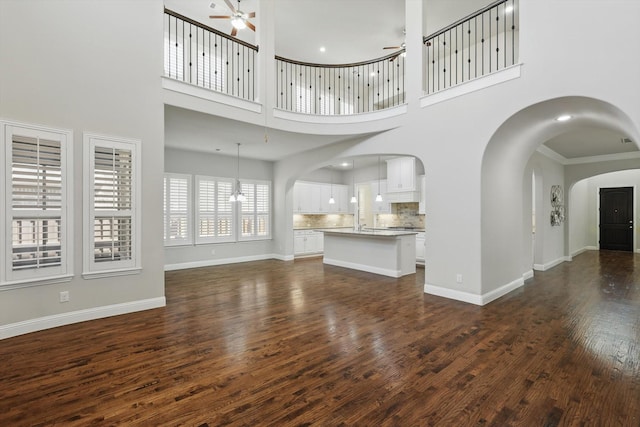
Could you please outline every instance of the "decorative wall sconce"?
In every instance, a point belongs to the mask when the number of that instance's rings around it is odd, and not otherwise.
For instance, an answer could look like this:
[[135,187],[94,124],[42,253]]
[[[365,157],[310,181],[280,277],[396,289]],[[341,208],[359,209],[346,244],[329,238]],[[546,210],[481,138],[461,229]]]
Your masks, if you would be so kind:
[[561,185],[553,185],[551,188],[551,204],[552,208],[551,210],[550,221],[552,226],[560,226],[565,218],[563,202],[563,190]]

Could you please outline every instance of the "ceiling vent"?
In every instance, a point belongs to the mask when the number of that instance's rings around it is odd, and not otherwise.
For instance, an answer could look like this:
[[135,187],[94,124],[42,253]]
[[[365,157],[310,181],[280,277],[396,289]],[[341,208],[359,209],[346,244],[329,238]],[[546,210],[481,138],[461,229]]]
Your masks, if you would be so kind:
[[632,143],[632,140],[630,138],[626,137],[622,137],[621,139],[621,143],[624,144],[628,144]]

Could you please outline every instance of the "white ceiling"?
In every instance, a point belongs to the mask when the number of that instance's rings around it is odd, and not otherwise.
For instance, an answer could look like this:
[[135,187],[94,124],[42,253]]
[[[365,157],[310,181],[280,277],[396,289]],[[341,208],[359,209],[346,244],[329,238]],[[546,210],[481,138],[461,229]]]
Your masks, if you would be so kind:
[[[404,12],[405,0],[274,0],[276,28],[275,45],[277,55],[306,62],[321,63],[351,63],[381,57],[393,51],[381,49],[385,46],[396,46],[403,42]],[[237,141],[243,144],[241,156],[272,161],[319,146],[345,140],[354,136],[303,135],[271,129],[267,130],[269,142],[264,144],[265,128],[245,123],[166,106],[166,144],[194,150],[234,155]],[[636,144],[621,144],[620,139],[626,136],[604,128],[583,128],[562,134],[544,143],[549,148],[567,159],[638,151]],[[426,33],[431,33],[489,4],[493,0],[423,0],[426,13],[423,22]],[[209,15],[225,15],[231,13],[223,0],[166,0],[165,7],[224,32],[231,33],[231,24],[227,19],[209,19]],[[259,0],[241,0],[240,9],[245,12],[257,11],[258,16],[250,20],[259,28]],[[238,32],[238,38],[256,45],[256,36],[249,28]],[[186,134],[192,135],[187,142],[181,136]],[[327,49],[323,54],[319,49],[322,45]],[[231,2],[237,7],[237,0]],[[209,8],[213,1],[215,8]],[[368,164],[361,159],[360,164]]]

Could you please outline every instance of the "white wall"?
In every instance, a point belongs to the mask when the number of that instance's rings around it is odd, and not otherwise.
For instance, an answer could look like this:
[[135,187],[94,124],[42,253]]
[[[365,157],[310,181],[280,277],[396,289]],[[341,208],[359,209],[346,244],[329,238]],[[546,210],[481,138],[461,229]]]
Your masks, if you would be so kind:
[[[240,242],[175,246],[165,247],[165,266],[169,269],[186,268],[190,267],[268,258],[273,255],[272,239],[255,241],[244,241]],[[189,174],[193,176],[192,187],[195,201],[195,175],[200,175],[235,178],[237,173],[237,158],[233,157],[171,148],[166,148],[165,153],[165,172],[174,173]],[[240,163],[240,179],[256,179],[273,181],[273,162],[242,158],[241,156]],[[188,134],[182,138],[189,138]]]
[[587,249],[592,249],[596,247],[595,243],[595,234],[590,225],[590,217],[594,216],[594,211],[589,202],[589,189],[588,180],[584,180],[575,184],[569,193],[568,202],[568,216],[570,254],[573,256]]
[[[163,110],[159,80],[162,70],[163,5],[161,0],[113,1],[89,0],[83,1],[1,0],[0,8],[0,118],[73,130],[74,163],[74,279],[70,282],[0,292],[0,324],[10,336],[13,330],[11,326],[23,321],[31,321],[17,332],[51,326],[50,320],[64,322],[80,311],[87,317],[114,314],[110,311],[114,304],[125,311],[151,305],[164,305],[164,288],[162,238],[162,199],[163,149]],[[83,135],[85,131],[142,140],[142,214],[144,218],[142,230],[142,273],[135,275],[87,280],[82,279],[82,184]],[[70,302],[59,303],[59,293],[62,289],[70,291]]]

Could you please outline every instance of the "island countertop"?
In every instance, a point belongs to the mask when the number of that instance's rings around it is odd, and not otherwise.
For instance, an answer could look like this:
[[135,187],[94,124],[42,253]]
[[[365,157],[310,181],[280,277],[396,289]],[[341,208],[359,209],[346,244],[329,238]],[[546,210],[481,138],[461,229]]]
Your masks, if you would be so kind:
[[374,229],[366,230],[355,230],[351,228],[327,228],[323,229],[314,229],[314,231],[322,232],[326,234],[335,234],[361,236],[389,237],[393,237],[409,235],[415,235],[419,233],[417,231],[403,230]]

